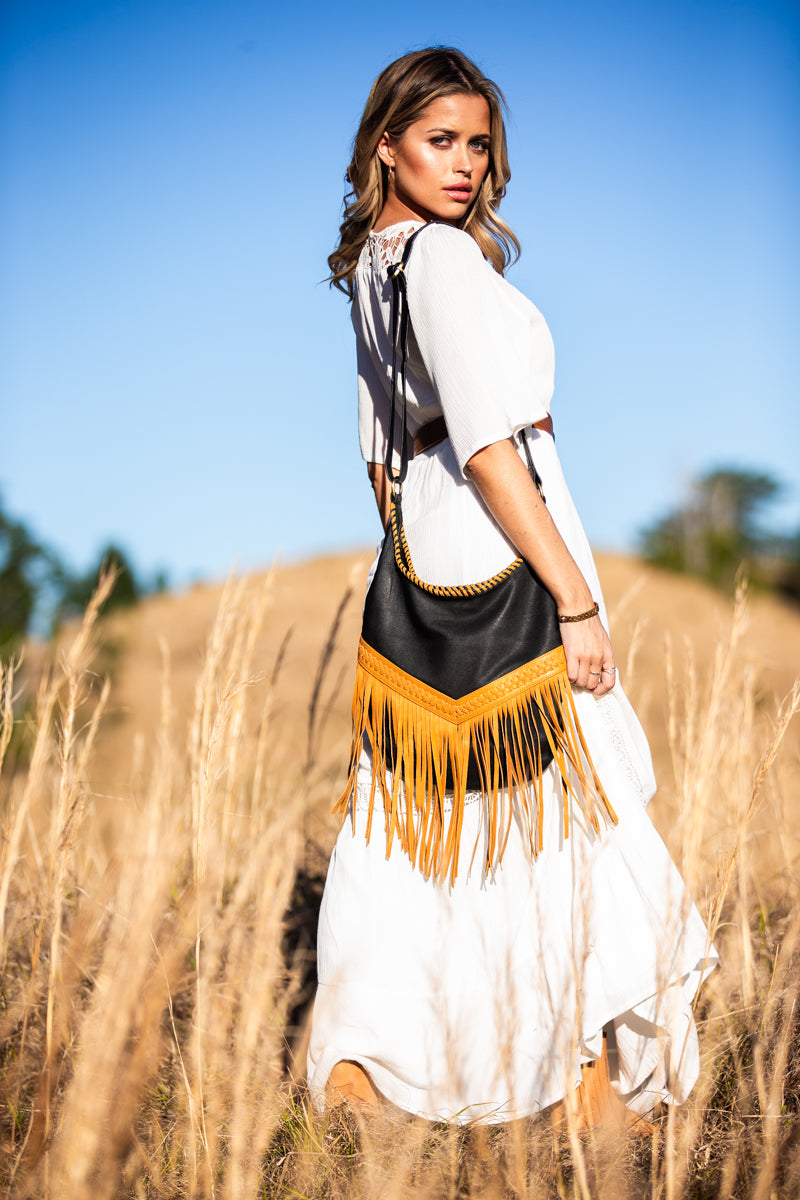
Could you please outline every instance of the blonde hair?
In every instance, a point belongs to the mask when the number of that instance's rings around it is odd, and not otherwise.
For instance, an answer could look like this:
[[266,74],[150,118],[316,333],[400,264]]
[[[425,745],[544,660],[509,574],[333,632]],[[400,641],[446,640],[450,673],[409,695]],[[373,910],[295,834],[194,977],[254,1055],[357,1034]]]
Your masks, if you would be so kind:
[[489,106],[491,125],[488,170],[473,204],[458,225],[472,236],[487,259],[500,274],[519,253],[519,243],[511,230],[496,213],[510,177],[503,112],[505,101],[500,89],[458,50],[447,47],[434,47],[406,54],[383,70],[372,86],[353,145],[352,159],[345,175],[351,190],[346,194],[339,243],[328,259],[331,286],[337,286],[352,299],[354,274],[360,252],[383,207],[387,193],[388,170],[378,157],[377,146],[385,131],[398,140],[430,103],[442,96],[470,93],[482,96]]

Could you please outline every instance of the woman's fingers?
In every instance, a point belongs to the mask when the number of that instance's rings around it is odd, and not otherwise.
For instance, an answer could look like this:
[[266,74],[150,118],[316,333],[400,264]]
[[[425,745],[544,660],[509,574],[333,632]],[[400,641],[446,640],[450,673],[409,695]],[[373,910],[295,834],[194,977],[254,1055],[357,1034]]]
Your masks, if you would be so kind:
[[597,687],[594,689],[594,694],[599,697],[612,690],[616,682],[616,672],[610,672],[603,668]]
[[603,695],[612,690],[616,683],[616,668],[613,664],[613,656],[609,655],[599,667],[599,672],[596,677],[593,671],[590,671],[590,679],[589,690],[592,690],[597,697]]
[[593,692],[597,697],[605,694],[614,687],[616,680],[616,670],[613,651],[609,638],[599,619],[595,618],[572,626],[567,625],[561,632],[567,661],[567,672],[572,683]]
[[610,676],[604,673],[597,655],[591,655],[584,657],[567,652],[567,671],[571,682],[577,686],[594,691],[598,689],[606,690],[614,684]]

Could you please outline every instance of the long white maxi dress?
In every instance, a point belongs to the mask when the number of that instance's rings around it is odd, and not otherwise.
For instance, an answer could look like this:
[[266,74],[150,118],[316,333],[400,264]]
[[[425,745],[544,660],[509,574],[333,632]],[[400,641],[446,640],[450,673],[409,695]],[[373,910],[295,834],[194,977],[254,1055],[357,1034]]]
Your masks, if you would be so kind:
[[[349,817],[340,831],[330,863],[319,921],[318,980],[308,1059],[311,1092],[320,1103],[333,1064],[345,1058],[362,1064],[381,1093],[400,1108],[430,1119],[497,1122],[534,1113],[560,1099],[580,1081],[580,1063],[601,1055],[605,1027],[612,1045],[612,1084],[633,1111],[648,1112],[659,1097],[678,1104],[686,1098],[699,1073],[698,1042],[690,1006],[701,980],[717,961],[702,921],[644,807],[655,789],[647,741],[619,683],[603,698],[576,688],[576,706],[592,760],[619,821],[595,834],[573,804],[568,838],[564,838],[561,784],[553,765],[544,774],[544,847],[533,862],[515,823],[501,863],[487,871],[482,855],[481,799],[468,794],[455,884],[424,877],[396,843],[388,858],[379,801],[370,841],[365,836],[371,769],[368,747],[362,754],[355,794],[355,833]],[[473,453],[546,417],[553,391],[554,351],[547,325],[533,304],[492,269],[469,234],[436,224],[415,240],[406,275],[412,327],[409,345],[408,400],[411,432],[443,413],[449,437],[410,462],[403,494],[404,521],[412,559],[421,579],[449,586],[489,578],[517,556],[463,472]],[[370,235],[358,262],[352,316],[357,336],[360,443],[365,461],[383,462],[388,431],[391,353],[389,264],[400,259],[405,240],[420,222],[407,222]],[[594,562],[549,435],[532,428],[527,434],[551,515],[607,620]]]

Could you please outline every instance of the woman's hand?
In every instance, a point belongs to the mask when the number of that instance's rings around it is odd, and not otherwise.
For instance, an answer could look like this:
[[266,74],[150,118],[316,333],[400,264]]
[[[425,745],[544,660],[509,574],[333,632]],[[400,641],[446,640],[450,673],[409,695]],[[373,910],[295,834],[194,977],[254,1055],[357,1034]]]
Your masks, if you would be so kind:
[[599,617],[595,616],[585,621],[564,623],[560,626],[567,662],[567,672],[572,683],[592,691],[596,698],[604,695],[614,687],[616,680],[614,653],[607,633]]

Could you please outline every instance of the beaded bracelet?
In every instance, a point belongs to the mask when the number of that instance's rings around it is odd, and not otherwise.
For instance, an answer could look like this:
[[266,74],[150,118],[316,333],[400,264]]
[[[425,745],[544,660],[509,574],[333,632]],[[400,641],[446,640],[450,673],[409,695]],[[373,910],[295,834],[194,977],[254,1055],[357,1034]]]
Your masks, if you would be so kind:
[[591,618],[599,614],[599,605],[596,601],[591,608],[583,613],[572,615],[566,615],[558,614],[558,619],[560,623],[567,623],[580,622]]

